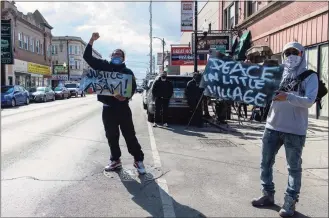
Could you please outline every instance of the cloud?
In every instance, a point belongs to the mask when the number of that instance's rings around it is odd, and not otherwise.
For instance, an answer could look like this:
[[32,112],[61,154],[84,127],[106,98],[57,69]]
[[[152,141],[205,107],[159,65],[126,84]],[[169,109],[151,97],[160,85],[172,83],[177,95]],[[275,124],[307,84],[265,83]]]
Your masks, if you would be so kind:
[[[18,9],[24,13],[33,12],[37,9],[41,12],[50,25],[54,27],[52,31],[53,35],[58,36],[66,35],[79,36],[85,41],[88,42],[92,32],[99,32],[100,36],[99,40],[94,44],[94,48],[101,53],[104,58],[108,58],[111,51],[117,48],[121,48],[127,52],[127,64],[132,70],[138,74],[146,71],[150,59],[148,55],[150,50],[149,45],[150,41],[149,36],[149,2],[122,2],[16,2]],[[166,51],[170,49],[170,44],[178,44],[180,40],[180,2],[154,2],[152,7],[153,11],[153,35],[165,39],[166,43]],[[162,51],[162,46],[161,41],[157,39],[153,39],[152,48],[153,46],[153,56]],[[135,77],[142,77],[137,75]]]

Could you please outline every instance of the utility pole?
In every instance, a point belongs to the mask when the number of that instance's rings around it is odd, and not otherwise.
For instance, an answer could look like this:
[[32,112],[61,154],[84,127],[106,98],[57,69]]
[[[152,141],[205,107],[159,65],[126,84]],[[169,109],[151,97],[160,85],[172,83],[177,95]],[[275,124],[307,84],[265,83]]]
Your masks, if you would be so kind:
[[153,60],[152,49],[152,38],[153,40],[152,35],[152,0],[150,2],[149,8],[150,18],[149,22],[150,30],[149,36],[150,38],[150,46],[149,44],[150,50],[150,66],[149,68],[152,75],[153,71],[152,73],[153,65],[152,67],[153,63],[153,62],[152,58]]
[[165,42],[163,37],[162,42],[162,48],[163,46],[162,51],[162,60],[163,70],[164,72],[164,67],[165,53],[164,52]]
[[195,0],[195,6],[194,21],[195,21],[194,28],[195,35],[194,40],[194,72],[197,72],[197,56],[198,58],[197,49],[197,39],[198,23],[198,2],[199,1]]

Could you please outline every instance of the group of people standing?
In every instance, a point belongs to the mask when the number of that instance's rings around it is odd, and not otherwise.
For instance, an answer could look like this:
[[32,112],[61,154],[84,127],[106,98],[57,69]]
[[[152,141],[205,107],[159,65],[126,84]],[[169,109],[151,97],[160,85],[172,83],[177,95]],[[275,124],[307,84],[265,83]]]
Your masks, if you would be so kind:
[[[306,57],[304,48],[300,43],[292,42],[284,46],[282,55],[284,70],[280,88],[273,98],[266,121],[265,129],[262,140],[260,175],[261,184],[263,188],[261,196],[252,200],[252,206],[266,206],[273,205],[275,201],[275,186],[273,182],[273,165],[275,161],[275,157],[282,145],[284,145],[286,152],[286,157],[288,168],[288,182],[283,205],[279,213],[281,217],[292,216],[295,212],[295,206],[298,201],[301,187],[302,173],[302,152],[305,145],[306,135],[308,127],[308,109],[317,101],[327,94],[327,90],[325,86],[321,85],[317,72],[307,71]],[[140,174],[145,174],[146,172],[143,162],[144,158],[144,154],[136,136],[131,111],[129,105],[129,98],[118,95],[110,96],[98,95],[98,101],[103,102],[103,107],[102,118],[111,153],[109,165],[105,167],[105,171],[112,171],[122,166],[120,158],[121,152],[119,144],[120,128],[126,142],[129,152],[134,158],[134,166]],[[98,33],[93,33],[84,53],[84,60],[94,69],[133,75],[133,94],[136,88],[136,81],[133,72],[125,66],[125,54],[122,49],[117,49],[110,55],[111,61],[110,62],[92,57],[92,44],[100,37]],[[173,94],[173,86],[167,78],[165,71],[155,83],[153,93],[156,98],[156,118],[159,119],[160,108],[163,108],[163,122],[167,125],[167,116],[169,101]],[[203,95],[203,91],[199,86],[201,79],[201,74],[195,73],[192,80],[188,82],[185,92],[191,111],[195,111],[193,123],[202,127],[202,105],[199,101]]]

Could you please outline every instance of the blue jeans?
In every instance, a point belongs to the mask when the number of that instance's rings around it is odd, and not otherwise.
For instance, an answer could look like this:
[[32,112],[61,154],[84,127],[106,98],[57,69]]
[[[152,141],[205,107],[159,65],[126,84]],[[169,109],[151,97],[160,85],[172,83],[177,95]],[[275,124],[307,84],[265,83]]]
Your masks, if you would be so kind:
[[288,179],[288,186],[286,190],[286,194],[292,197],[293,199],[298,200],[299,195],[301,187],[302,167],[302,152],[305,142],[306,136],[302,136],[293,134],[280,132],[268,129],[265,129],[263,136],[262,142],[263,142],[262,148],[261,171],[261,183],[263,187],[263,191],[274,193],[275,189],[273,181],[273,166],[275,162],[275,157],[279,150],[282,145],[284,144],[286,156],[288,172],[289,172]]

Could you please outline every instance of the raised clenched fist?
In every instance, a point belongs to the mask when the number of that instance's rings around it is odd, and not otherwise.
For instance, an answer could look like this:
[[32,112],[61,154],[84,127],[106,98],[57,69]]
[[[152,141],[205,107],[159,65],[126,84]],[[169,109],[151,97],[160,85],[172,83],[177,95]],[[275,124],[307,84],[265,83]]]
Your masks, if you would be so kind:
[[94,32],[92,35],[91,39],[94,41],[95,41],[100,37],[98,32]]

